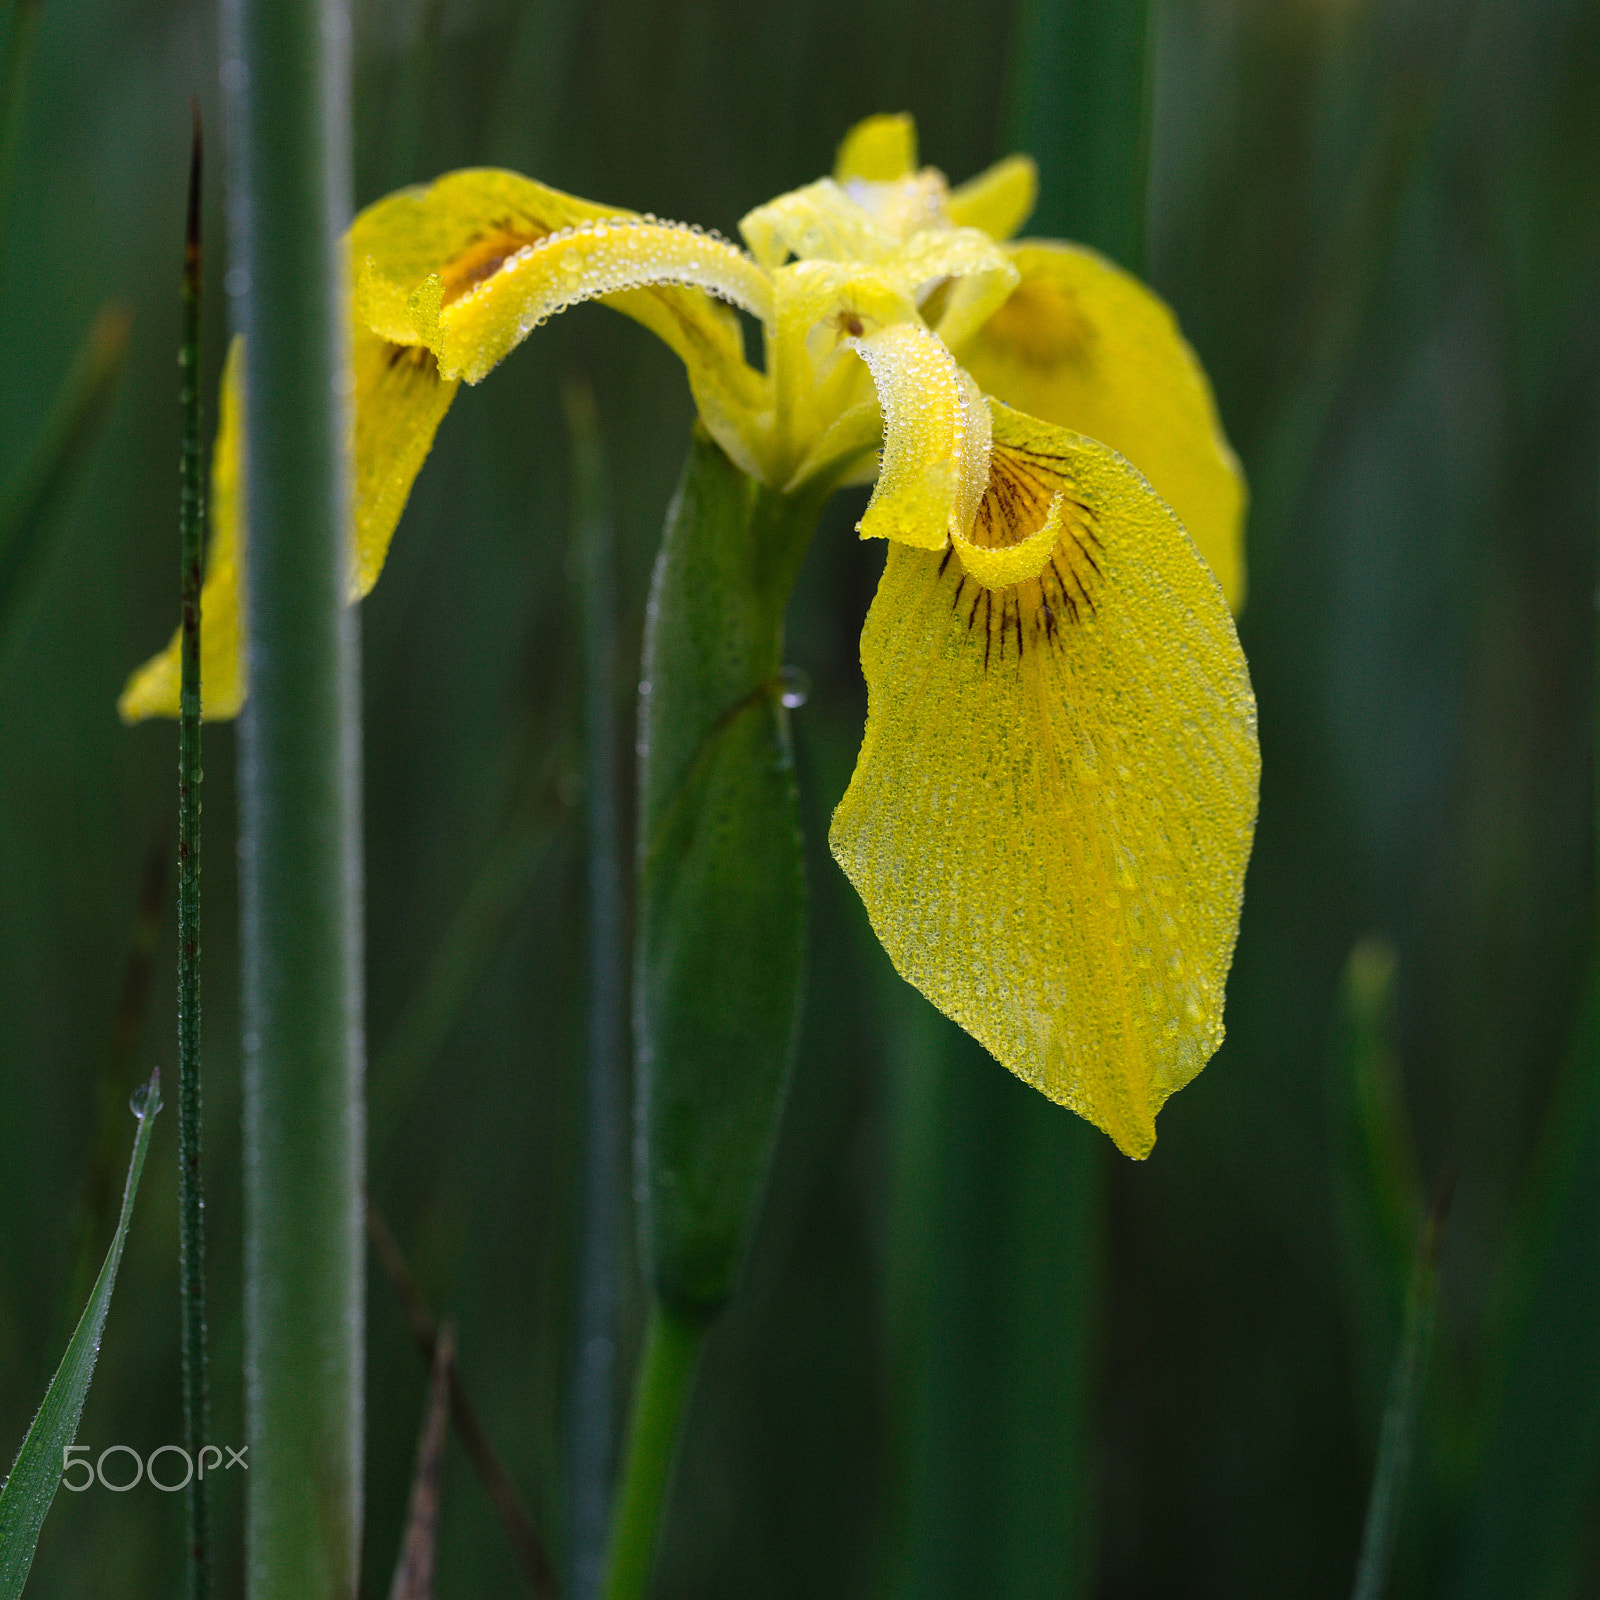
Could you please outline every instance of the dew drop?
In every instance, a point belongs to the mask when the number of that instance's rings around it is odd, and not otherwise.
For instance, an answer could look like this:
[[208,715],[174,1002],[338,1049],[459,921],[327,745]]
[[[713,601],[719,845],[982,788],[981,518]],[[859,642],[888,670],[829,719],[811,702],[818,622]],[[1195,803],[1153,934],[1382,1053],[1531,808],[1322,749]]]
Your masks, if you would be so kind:
[[785,665],[779,671],[780,699],[783,706],[792,710],[805,706],[810,691],[810,679],[803,669],[793,665]]

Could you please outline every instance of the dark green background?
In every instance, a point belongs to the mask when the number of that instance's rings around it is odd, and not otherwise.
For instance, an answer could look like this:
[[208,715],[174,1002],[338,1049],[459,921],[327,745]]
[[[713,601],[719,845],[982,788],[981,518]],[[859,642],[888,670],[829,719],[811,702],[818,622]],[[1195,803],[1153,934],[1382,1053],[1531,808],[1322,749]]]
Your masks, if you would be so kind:
[[[1249,601],[1240,624],[1261,707],[1263,804],[1221,1054],[1163,1113],[1156,1153],[1140,1166],[1009,1078],[895,978],[823,842],[865,712],[855,642],[882,553],[854,540],[859,496],[829,510],[792,607],[789,654],[813,682],[795,729],[810,847],[811,1003],[774,1183],[742,1294],[710,1342],[670,1517],[661,1596],[1323,1596],[1349,1592],[1420,1192],[1454,1173],[1438,1328],[1393,1594],[1536,1597],[1600,1594],[1600,1069],[1582,999],[1594,936],[1593,716],[1600,343],[1600,5],[1575,0],[1172,0],[1157,6],[1146,268],[1202,356],[1253,489]],[[562,377],[593,384],[610,470],[622,588],[620,694],[633,680],[646,576],[692,412],[676,361],[636,327],[591,307],[556,322],[453,408],[364,615],[369,1013],[377,1102],[390,1035],[478,873],[520,828],[538,864],[393,1138],[374,1149],[370,1182],[435,1306],[457,1319],[462,1371],[501,1450],[559,1550],[584,1014],[579,638]],[[95,1173],[119,1186],[131,1086],[174,1055],[173,912],[168,895],[137,1058],[107,1066],[147,857],[175,836],[173,727],[121,728],[113,704],[126,671],[165,640],[176,612],[178,274],[190,94],[218,133],[212,10],[149,0],[43,0],[0,276],[0,473],[20,463],[97,307],[114,298],[135,316],[128,363],[88,471],[51,524],[59,547],[0,671],[0,1457],[9,1461],[65,1341],[85,1231],[97,1255],[110,1231]],[[1088,113],[1118,46],[1080,5],[642,3],[366,2],[357,14],[357,203],[457,164],[505,163],[582,194],[731,231],[745,208],[825,172],[845,126],[874,109],[914,111],[926,157],[958,180],[1024,140],[1044,168],[1039,224],[1127,254],[1125,101]],[[233,731],[207,731],[205,1011],[216,1437],[241,1436]],[[174,1123],[162,1120],[80,1439],[147,1450],[179,1438]],[[181,1496],[63,1493],[47,1524],[30,1595],[172,1595],[180,1582]],[[368,1590],[387,1591],[424,1382],[387,1284],[370,1290]],[[450,1457],[439,1595],[518,1593],[507,1547],[463,1458]],[[1359,1084],[1389,1084],[1415,1149],[1416,1184],[1359,1117]],[[240,1474],[218,1479],[223,1595],[239,1593]],[[1354,945],[1395,975],[1386,1001],[1341,985]],[[210,252],[207,371],[221,367],[221,244]],[[212,161],[206,227],[222,240],[221,160]]]

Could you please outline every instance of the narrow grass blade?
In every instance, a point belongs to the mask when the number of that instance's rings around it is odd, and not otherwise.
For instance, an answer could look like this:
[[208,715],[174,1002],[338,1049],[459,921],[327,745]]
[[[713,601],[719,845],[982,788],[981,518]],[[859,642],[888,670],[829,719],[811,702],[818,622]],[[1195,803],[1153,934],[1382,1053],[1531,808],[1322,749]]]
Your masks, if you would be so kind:
[[1499,1400],[1451,1594],[1458,1600],[1496,1600],[1502,1596],[1557,1596],[1576,1592],[1572,1572],[1582,1544],[1593,1532],[1600,1485],[1600,1143],[1600,964],[1597,960],[1563,1084],[1552,1098],[1537,1190],[1514,1259],[1528,1263],[1511,1287],[1516,1330],[1505,1355]]
[[0,1493],[0,1600],[19,1600],[26,1582],[42,1525],[61,1481],[66,1448],[72,1444],[89,1390],[155,1118],[161,1107],[158,1072],[135,1094],[133,1104],[138,1126],[117,1229],[88,1304]]
[[584,1106],[584,1145],[570,1457],[571,1600],[592,1600],[602,1580],[615,1454],[617,1327],[622,1291],[622,1205],[626,1141],[624,1072],[626,994],[617,770],[615,540],[607,505],[606,471],[593,394],[586,384],[572,381],[563,395],[572,451],[574,520],[580,578],[583,642],[585,781],[588,857],[588,1017]]
[[405,1533],[390,1590],[390,1600],[432,1600],[444,1456],[448,1437],[449,1403],[454,1357],[454,1331],[448,1323],[439,1332],[432,1361],[429,1394],[420,1436]]
[[103,306],[84,342],[47,422],[26,462],[0,495],[0,668],[14,645],[31,596],[54,551],[53,531],[62,525],[52,514],[80,476],[102,424],[124,356],[130,320],[120,306]]
[[1435,1195],[1417,1244],[1400,1347],[1396,1357],[1389,1398],[1383,1422],[1352,1600],[1381,1600],[1387,1589],[1415,1438],[1438,1291],[1440,1243],[1454,1183],[1446,1182]]
[[411,993],[374,1058],[370,1071],[369,1150],[376,1165],[393,1139],[465,1005],[475,991],[537,873],[560,834],[563,814],[553,761],[528,782],[441,940],[422,980]]
[[[192,1461],[201,1461],[207,1442],[207,1359],[200,1009],[201,605],[204,510],[200,389],[202,136],[197,104],[194,109],[182,290],[183,330],[180,361],[182,414],[180,532],[181,685],[179,731],[178,956],[178,1087],[181,1339],[185,1446]],[[186,1490],[190,1600],[208,1600],[210,1593],[210,1498],[207,1478],[196,1472]]]
[[[458,1435],[508,1534],[531,1592],[540,1600],[555,1600],[557,1590],[553,1570],[532,1521],[510,1477],[484,1431],[457,1368],[452,1364],[449,1374],[451,1415]],[[437,1338],[432,1315],[387,1223],[369,1200],[366,1207],[367,1233],[381,1268],[398,1297],[420,1355],[431,1368],[437,1359]]]

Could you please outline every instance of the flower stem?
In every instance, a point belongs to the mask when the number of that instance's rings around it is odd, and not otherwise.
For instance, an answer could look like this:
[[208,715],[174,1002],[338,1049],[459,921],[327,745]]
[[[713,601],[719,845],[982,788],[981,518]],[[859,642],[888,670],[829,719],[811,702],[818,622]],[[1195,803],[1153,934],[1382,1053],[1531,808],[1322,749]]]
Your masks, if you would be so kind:
[[605,464],[593,393],[585,382],[569,382],[563,396],[572,448],[574,519],[580,571],[583,644],[585,781],[588,857],[588,1010],[578,1291],[570,1457],[570,1600],[593,1600],[601,1580],[614,1465],[617,1324],[622,1278],[621,1217],[626,1161],[624,1072],[626,993],[617,773],[615,541],[607,504]]
[[246,1588],[252,1600],[351,1600],[357,1590],[362,1509],[364,1286],[362,1191],[364,1148],[358,646],[354,612],[348,609],[349,413],[348,293],[341,233],[349,221],[349,13],[345,0],[228,0],[223,9],[222,77],[238,159],[229,203],[236,322],[245,339],[249,695],[241,725],[241,864],[244,1074],[246,1429],[250,1455]]
[[[198,108],[194,117],[182,290],[181,397],[182,426],[180,512],[181,558],[181,684],[179,734],[179,779],[178,1122],[182,1355],[185,1446],[191,1460],[199,1462],[207,1440],[207,1369],[204,1267],[204,1196],[200,1038],[199,903],[201,742],[201,562],[203,506],[201,454],[200,349],[201,255],[200,223],[202,148]],[[208,1479],[196,1473],[186,1489],[190,1600],[206,1600],[210,1592]]]
[[644,1600],[652,1573],[661,1514],[674,1463],[681,1426],[708,1320],[674,1310],[657,1301],[652,1307],[637,1384],[622,1479],[615,1509],[603,1600]]

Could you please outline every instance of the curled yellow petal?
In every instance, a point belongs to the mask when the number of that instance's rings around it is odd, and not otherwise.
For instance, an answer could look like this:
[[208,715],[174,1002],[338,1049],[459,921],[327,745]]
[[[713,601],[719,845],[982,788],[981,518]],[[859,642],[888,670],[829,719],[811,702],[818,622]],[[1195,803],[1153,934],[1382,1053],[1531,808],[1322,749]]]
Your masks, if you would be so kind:
[[846,134],[837,153],[834,176],[842,184],[854,179],[878,182],[893,181],[912,174],[917,164],[917,139],[914,119],[908,113],[873,115],[855,124]]
[[830,842],[898,970],[1025,1081],[1097,1124],[1131,1157],[1149,1153],[1161,1103],[1197,1073],[1221,1041],[1223,1002],[1254,822],[1259,764],[1253,694],[1229,613],[1218,585],[1169,509],[1125,460],[1094,442],[996,410],[997,446],[1030,453],[1042,483],[1081,507],[1037,577],[1005,589],[974,583],[955,549],[942,553],[893,545],[861,640],[870,709],[858,765],[833,820]]
[[1104,442],[1133,463],[1175,511],[1237,610],[1243,599],[1245,578],[1242,544],[1245,490],[1238,464],[1224,437],[1206,377],[1167,306],[1136,279],[1089,250],[1063,243],[1027,241],[1009,248],[1022,279],[1004,304],[969,338],[956,345],[958,355],[985,392],[1031,415]]
[[440,371],[476,383],[537,325],[580,301],[666,284],[699,288],[744,309],[765,323],[773,319],[771,280],[749,257],[726,241],[694,227],[622,217],[581,223],[524,245],[499,261],[491,272],[452,295],[450,281],[442,278]]
[[[230,346],[224,369],[209,487],[210,532],[201,600],[201,669],[202,715],[209,720],[235,717],[245,700],[247,682],[242,579],[244,520],[242,469],[243,409],[243,341],[236,337]],[[181,634],[176,630],[167,648],[132,673],[118,701],[118,712],[126,723],[179,715],[181,679]]]
[[[739,320],[717,295],[766,317],[770,293],[758,269],[725,242],[564,194],[520,175],[493,169],[467,169],[382,199],[356,217],[350,239],[357,323],[398,345],[424,345],[440,358],[446,376],[478,380],[541,316],[561,305],[592,297],[648,326],[684,360],[702,416],[720,444],[743,469],[761,477],[759,418],[770,402],[764,377],[747,366]],[[565,252],[537,251],[565,229],[579,229],[577,286]],[[627,263],[658,247],[668,259],[660,277],[636,273]],[[623,225],[667,229],[667,236],[614,237]]]
[[850,342],[870,369],[883,415],[884,447],[877,487],[858,528],[862,538],[881,537],[931,550],[943,549],[952,534],[970,529],[989,478],[991,422],[989,409],[970,378],[957,365],[943,342],[917,323],[897,323]]
[[947,199],[950,216],[957,225],[975,227],[997,240],[1009,239],[1019,231],[1033,210],[1037,196],[1037,169],[1032,157],[1012,154],[952,191]]

